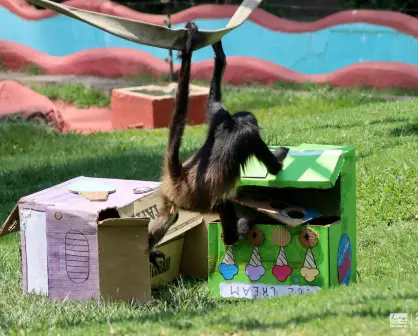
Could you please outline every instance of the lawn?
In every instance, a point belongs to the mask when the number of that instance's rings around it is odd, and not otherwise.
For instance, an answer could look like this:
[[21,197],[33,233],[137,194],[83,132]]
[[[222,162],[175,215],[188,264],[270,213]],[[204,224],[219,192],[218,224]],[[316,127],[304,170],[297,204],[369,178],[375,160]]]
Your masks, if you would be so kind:
[[[21,277],[18,247],[19,241],[16,234],[0,239],[0,334],[27,334],[94,335],[101,334],[124,335],[320,335],[328,334],[353,335],[418,334],[418,328],[390,329],[388,316],[392,311],[409,313],[411,325],[418,310],[418,263],[417,196],[418,178],[418,101],[386,102],[361,96],[356,92],[323,88],[310,89],[304,95],[287,89],[249,87],[225,89],[225,105],[232,110],[247,109],[255,112],[263,129],[263,137],[271,145],[297,145],[301,143],[316,143],[354,146],[357,151],[358,270],[359,279],[357,284],[306,295],[235,303],[216,302],[208,296],[205,282],[185,279],[156,291],[154,300],[145,306],[120,303],[98,303],[52,302],[36,297],[24,297],[21,292]],[[58,134],[43,127],[14,122],[0,124],[1,141],[0,146],[0,220],[4,220],[20,197],[80,175],[133,179],[158,180],[167,133],[167,129],[152,131],[128,131],[84,136],[75,134]],[[204,138],[205,125],[186,128],[182,151],[183,159],[196,150]]]

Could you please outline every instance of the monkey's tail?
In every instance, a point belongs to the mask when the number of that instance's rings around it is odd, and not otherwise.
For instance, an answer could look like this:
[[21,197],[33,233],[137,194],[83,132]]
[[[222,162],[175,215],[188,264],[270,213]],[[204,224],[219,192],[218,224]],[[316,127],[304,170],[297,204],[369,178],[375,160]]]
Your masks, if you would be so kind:
[[179,153],[181,145],[181,142],[185,127],[188,110],[189,96],[189,88],[192,52],[194,42],[197,36],[198,31],[197,27],[194,23],[190,22],[186,24],[186,29],[188,29],[187,39],[185,48],[182,52],[181,57],[182,61],[180,70],[174,110],[169,132],[169,138],[166,155],[166,163],[170,177],[176,179],[181,178],[183,171],[182,164],[180,160]]

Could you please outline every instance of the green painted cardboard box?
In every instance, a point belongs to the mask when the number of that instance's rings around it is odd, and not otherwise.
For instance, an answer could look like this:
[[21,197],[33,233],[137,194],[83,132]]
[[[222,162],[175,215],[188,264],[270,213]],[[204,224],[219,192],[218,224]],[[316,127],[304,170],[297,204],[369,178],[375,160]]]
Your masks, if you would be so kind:
[[245,239],[240,240],[236,245],[227,249],[221,239],[222,228],[218,220],[208,224],[209,290],[214,297],[226,299],[249,299],[315,292],[322,289],[340,285],[346,285],[356,280],[356,212],[355,149],[348,147],[303,144],[297,147],[291,147],[282,171],[277,177],[268,174],[264,165],[254,158],[248,164],[241,176],[236,205],[239,214],[251,214],[257,218],[256,226]]

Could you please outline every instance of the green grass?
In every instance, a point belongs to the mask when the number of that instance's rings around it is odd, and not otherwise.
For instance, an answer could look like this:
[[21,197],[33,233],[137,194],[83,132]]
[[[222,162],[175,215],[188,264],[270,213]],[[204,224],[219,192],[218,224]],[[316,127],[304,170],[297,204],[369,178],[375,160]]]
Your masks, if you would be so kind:
[[[345,287],[322,291],[316,294],[236,303],[216,302],[208,296],[205,282],[186,279],[164,287],[155,293],[155,299],[147,305],[133,305],[122,303],[98,303],[50,302],[42,298],[22,296],[21,279],[18,248],[19,240],[16,234],[0,239],[0,333],[8,334],[12,330],[17,334],[24,329],[26,334],[83,335],[320,335],[361,335],[418,334],[418,328],[396,330],[389,327],[389,312],[408,312],[413,319],[418,309],[418,282],[417,275],[418,235],[416,215],[418,214],[418,101],[381,102],[342,90],[311,91],[303,95],[275,89],[243,87],[225,89],[225,105],[233,110],[248,109],[254,111],[261,124],[264,139],[270,144],[289,145],[312,143],[354,146],[357,150],[358,271],[360,275],[358,283]],[[133,179],[158,180],[167,134],[167,129],[151,131],[129,131],[83,136],[75,134],[57,134],[45,127],[15,122],[0,124],[0,133],[3,139],[0,144],[0,220],[4,220],[20,197],[80,175]],[[181,157],[186,157],[196,150],[205,137],[205,125],[186,128]]]
[[40,68],[35,64],[31,63],[33,64],[29,64],[25,71],[27,74],[32,75],[40,75],[44,74],[44,70]]
[[6,64],[0,60],[0,72],[3,73],[8,71]]
[[[359,86],[350,90],[352,94],[359,94],[377,96],[377,97],[382,96],[388,95],[397,96],[418,96],[418,90],[414,88],[407,89],[403,88],[377,89],[367,87],[363,87]],[[345,91],[348,89],[337,88],[326,85],[311,83],[305,83],[301,84],[293,83],[285,83],[279,82],[274,85],[275,89],[276,88],[291,90],[296,91],[314,91],[318,90],[327,91]]]
[[86,108],[94,106],[101,107],[110,107],[110,97],[101,91],[95,89],[91,89],[87,88],[82,84],[67,84],[63,85],[47,85],[43,86],[33,85],[29,87],[39,93],[46,96],[52,100],[62,100],[66,102],[74,104],[77,108]]
[[[387,90],[375,90],[368,88],[358,88],[350,90],[323,85],[318,85],[309,83],[303,84],[283,83],[279,83],[269,86],[251,83],[239,87],[229,86],[225,86],[225,94],[236,94],[245,93],[250,96],[245,98],[245,102],[252,101],[259,93],[269,95],[267,102],[255,100],[255,106],[259,108],[260,104],[271,106],[272,102],[276,102],[281,105],[293,105],[292,100],[296,101],[296,108],[300,108],[299,100],[302,95],[308,97],[300,103],[304,104],[313,99],[328,103],[328,96],[332,96],[333,105],[324,108],[335,108],[339,105],[344,106],[352,106],[349,104],[356,104],[366,101],[374,101],[382,99],[382,96],[418,96],[418,90],[393,89]],[[102,91],[92,88],[86,88],[82,83],[77,84],[49,85],[30,85],[29,87],[39,93],[46,96],[52,100],[60,100],[74,104],[77,108],[100,107],[110,107],[110,97]],[[134,83],[139,86],[152,84],[161,85],[165,85],[170,82],[165,76],[160,78],[141,76],[124,78],[130,83]],[[194,84],[209,87],[209,82],[205,81],[195,81]],[[241,104],[243,109],[251,108],[244,104]],[[239,100],[243,99],[241,94]]]
[[[360,86],[355,88],[348,89],[333,87],[328,85],[312,83],[308,82],[304,83],[297,83],[277,82],[277,83],[269,85],[268,88],[278,89],[286,91],[291,90],[293,93],[298,92],[325,94],[331,92],[347,93],[348,91],[355,95],[366,95],[378,97],[387,96],[418,96],[418,89],[414,88],[408,88],[410,89],[402,88],[378,89]],[[138,85],[153,84],[167,84],[169,81],[169,75],[165,75],[160,78],[153,76],[138,75],[140,76],[130,76],[123,78]],[[240,85],[241,88],[249,87],[252,89],[259,89],[267,86],[256,83],[250,82],[245,85]],[[198,85],[209,86],[209,81],[205,80],[195,80],[194,84]]]

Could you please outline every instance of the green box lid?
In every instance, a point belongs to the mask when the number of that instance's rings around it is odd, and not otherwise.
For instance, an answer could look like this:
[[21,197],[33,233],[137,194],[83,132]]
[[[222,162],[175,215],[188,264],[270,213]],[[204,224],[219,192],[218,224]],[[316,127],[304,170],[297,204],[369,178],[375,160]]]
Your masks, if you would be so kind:
[[[350,147],[310,144],[301,144],[300,146],[294,147],[289,147],[289,152],[283,163],[283,170],[276,176],[269,174],[264,164],[259,161],[254,157],[249,160],[246,166],[245,171],[241,170],[241,175],[240,186],[288,187],[299,188],[317,188],[324,189],[333,187],[337,180],[343,165],[344,159],[344,154],[354,150]],[[279,146],[270,146],[271,151],[275,150]]]

